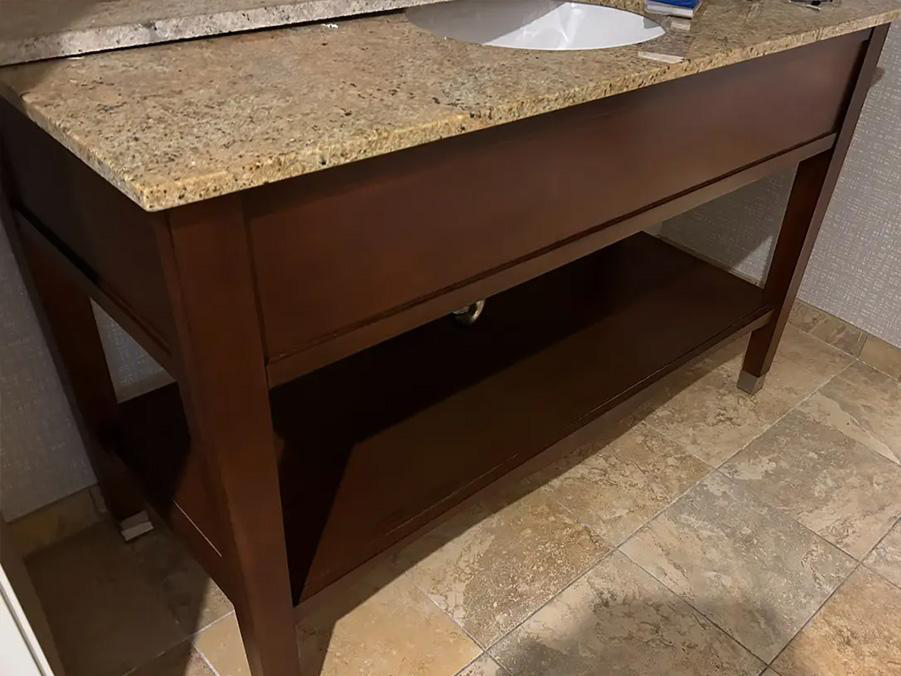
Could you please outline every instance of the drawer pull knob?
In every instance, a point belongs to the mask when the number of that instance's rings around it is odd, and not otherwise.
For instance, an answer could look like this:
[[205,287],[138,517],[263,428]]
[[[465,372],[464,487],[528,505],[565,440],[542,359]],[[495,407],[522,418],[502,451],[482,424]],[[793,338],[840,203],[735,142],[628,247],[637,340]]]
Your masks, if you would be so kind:
[[469,326],[475,323],[481,315],[485,306],[486,300],[482,299],[463,307],[453,312],[452,315],[455,321],[464,326]]

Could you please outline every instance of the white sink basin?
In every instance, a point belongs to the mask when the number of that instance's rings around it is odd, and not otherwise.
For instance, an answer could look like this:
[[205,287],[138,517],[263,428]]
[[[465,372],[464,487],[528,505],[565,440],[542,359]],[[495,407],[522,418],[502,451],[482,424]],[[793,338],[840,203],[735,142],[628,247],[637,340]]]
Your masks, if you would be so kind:
[[543,50],[584,50],[617,47],[643,42],[662,36],[665,30],[656,23],[638,14],[603,6],[557,0],[455,0],[451,1],[411,8],[406,11],[407,18],[414,24],[441,36],[471,43],[508,48]]

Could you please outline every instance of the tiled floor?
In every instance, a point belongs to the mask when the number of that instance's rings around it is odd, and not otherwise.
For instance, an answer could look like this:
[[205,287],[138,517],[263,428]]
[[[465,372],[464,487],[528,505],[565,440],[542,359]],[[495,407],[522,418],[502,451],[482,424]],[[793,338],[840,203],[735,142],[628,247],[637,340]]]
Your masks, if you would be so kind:
[[[854,331],[802,309],[796,311],[764,390],[752,398],[735,389],[742,341],[671,377],[662,395],[616,432],[504,492],[479,502],[410,544],[355,573],[302,608],[296,636],[307,673],[335,676],[498,676],[636,675],[899,676],[901,669],[901,371],[889,351],[876,348],[871,360]],[[70,676],[236,676],[248,673],[231,604],[161,530],[125,546],[109,525],[101,524],[31,557],[30,566]]]

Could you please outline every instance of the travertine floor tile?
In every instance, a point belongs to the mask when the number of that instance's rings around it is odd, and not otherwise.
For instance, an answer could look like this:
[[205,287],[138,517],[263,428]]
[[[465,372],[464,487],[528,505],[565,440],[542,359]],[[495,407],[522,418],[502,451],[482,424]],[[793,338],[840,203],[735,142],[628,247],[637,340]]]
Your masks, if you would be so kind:
[[[772,366],[767,376],[763,391],[770,391],[771,395],[787,402],[793,407],[807,397],[854,361],[850,356],[792,327],[787,327],[780,342],[778,350]],[[737,381],[744,355],[743,353],[723,367]]]
[[501,641],[490,652],[515,676],[594,676],[598,674],[690,676],[713,674],[734,676],[759,674],[764,665],[732,639],[620,553],[613,553]]
[[9,524],[9,528],[12,533],[20,553],[24,558],[37,551],[77,534],[95,524],[101,519],[89,491],[85,489],[77,492],[14,521]]
[[345,581],[341,581],[301,607],[298,635],[302,666],[306,673],[324,676],[451,676],[465,667],[481,653],[480,647],[423,593],[415,587],[409,575],[401,575],[386,565],[375,565]]
[[[301,607],[297,633],[302,671],[319,676],[453,676],[481,654],[481,649],[444,613],[413,585],[409,577],[397,574],[396,570],[380,567],[363,573],[355,573],[352,580],[340,581]],[[250,676],[236,617],[232,614],[210,626],[195,637],[194,645],[221,676]]]
[[460,672],[458,676],[508,676],[508,673],[493,660],[488,654],[483,655],[472,664]]
[[112,524],[102,523],[33,556],[28,562],[31,576],[48,618],[62,660],[69,676],[118,676],[149,661],[177,644],[184,636],[172,614],[140,571],[137,559],[124,543]]
[[[744,352],[737,353],[728,361],[705,374],[663,404],[647,417],[648,424],[686,447],[688,451],[712,465],[719,465],[850,363],[851,357],[792,327],[788,326],[763,390],[752,397],[737,389],[736,384]],[[716,363],[718,355],[714,353],[697,368]],[[730,354],[742,345],[737,342],[724,347]]]
[[867,566],[901,587],[901,521],[899,521],[876,547],[864,561]]
[[735,379],[721,369],[715,369],[702,377],[650,414],[647,419],[648,424],[686,447],[689,452],[712,466],[717,466],[749,442],[790,409],[790,405],[766,390],[751,398],[736,388]]
[[397,558],[404,567],[412,567],[409,572],[414,582],[485,648],[493,643],[601,558],[611,548],[586,527],[580,524],[544,490],[537,490],[502,508],[493,503],[484,503],[453,517],[404,549]]
[[158,528],[152,532],[142,536],[129,544],[141,563],[141,569],[171,609],[185,633],[190,634],[201,629],[231,612],[233,606],[225,595],[177,540],[173,534],[162,528]]
[[190,643],[184,643],[154,659],[149,663],[128,674],[128,676],[217,676],[202,657],[191,647]]
[[901,468],[836,430],[817,421],[804,412],[798,410],[791,412],[726,463],[720,470],[729,477],[753,490],[766,501],[857,558],[863,558],[893,524],[901,512]]
[[874,336],[868,336],[860,355],[862,361],[895,379],[901,380],[901,348],[892,345]]
[[894,462],[901,464],[901,383],[878,371],[858,362],[853,364],[831,380],[816,394],[802,404],[802,408],[817,419],[841,431],[848,436],[871,448]]
[[235,615],[230,614],[206,628],[194,637],[193,644],[195,648],[215,670],[219,676],[250,676],[250,671],[244,650],[239,628]]
[[810,332],[821,322],[830,316],[828,314],[800,300],[796,300],[790,313],[789,320],[790,324],[805,332]]
[[630,558],[714,621],[758,656],[770,661],[855,566],[851,558],[757,498],[749,490],[715,473],[700,483],[620,547]]
[[639,424],[608,445],[598,448],[590,447],[583,451],[587,457],[581,462],[550,482],[546,488],[556,500],[569,509],[582,523],[587,525],[609,543],[616,546],[669,503],[710,472],[710,467],[645,424]]
[[862,566],[854,573],[789,645],[774,663],[774,668],[783,676],[897,676],[901,671],[901,590]]
[[824,319],[809,331],[812,336],[816,337],[846,353],[856,357],[860,355],[867,337],[865,332],[843,320],[830,315],[825,315]]

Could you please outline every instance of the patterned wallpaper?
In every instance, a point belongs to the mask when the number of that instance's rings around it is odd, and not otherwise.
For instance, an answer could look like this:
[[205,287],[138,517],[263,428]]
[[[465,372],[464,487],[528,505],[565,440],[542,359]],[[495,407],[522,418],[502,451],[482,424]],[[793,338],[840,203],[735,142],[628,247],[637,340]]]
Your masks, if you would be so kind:
[[[872,91],[801,290],[802,298],[895,344],[901,346],[901,28],[892,29],[881,63],[883,75]],[[8,521],[93,483],[93,477],[7,242],[0,227],[0,510]],[[662,225],[661,234],[727,264],[740,273],[759,278],[764,272],[792,176],[784,175],[763,181]],[[102,313],[97,313],[120,399],[155,386],[164,376],[157,365]]]

